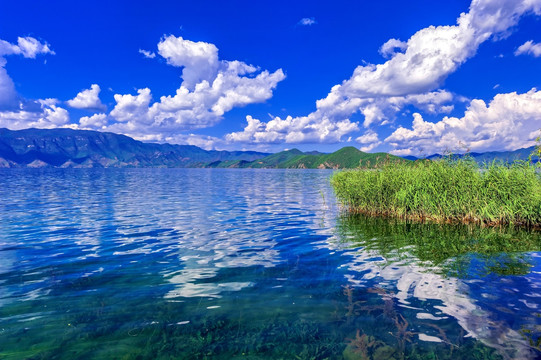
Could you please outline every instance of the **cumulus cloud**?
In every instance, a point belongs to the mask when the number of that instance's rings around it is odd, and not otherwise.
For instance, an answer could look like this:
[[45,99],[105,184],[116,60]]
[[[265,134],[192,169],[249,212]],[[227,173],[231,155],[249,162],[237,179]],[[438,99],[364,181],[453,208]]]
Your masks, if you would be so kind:
[[532,55],[532,56],[536,57],[540,57],[541,55],[541,43],[535,43],[531,40],[530,40],[518,47],[514,54],[517,56],[524,54]]
[[434,123],[425,121],[420,113],[415,113],[411,129],[400,127],[384,140],[395,148],[394,153],[402,155],[414,154],[417,149],[430,154],[448,150],[456,152],[458,144],[463,144],[472,151],[481,152],[499,150],[513,150],[534,145],[541,126],[541,92],[534,88],[527,93],[519,94],[515,92],[496,95],[488,105],[482,100],[476,99],[471,101],[463,117],[444,117],[441,121]]
[[379,138],[378,134],[375,131],[369,130],[366,132],[361,136],[357,138],[356,139],[357,142],[363,145],[359,150],[367,152],[372,150],[378,146],[382,143]]
[[502,36],[513,26],[517,24],[521,15],[528,12],[541,13],[541,0],[473,0],[468,13],[461,14],[457,20],[457,25],[449,26],[430,26],[415,33],[406,43],[398,42],[392,39],[382,46],[382,51],[396,45],[405,53],[396,53],[385,63],[376,65],[370,64],[359,66],[355,69],[351,78],[332,88],[327,98],[318,101],[318,108],[327,108],[335,106],[345,98],[370,98],[382,96],[401,96],[426,93],[438,88],[444,80],[469,58],[475,54],[480,44],[493,36]]
[[30,58],[34,59],[38,54],[48,54],[55,55],[54,51],[52,51],[47,43],[43,43],[32,37],[18,37],[17,44],[13,44],[0,39],[0,107],[4,108],[18,105],[17,96],[14,84],[7,72],[5,68],[6,62],[7,64],[6,56],[13,55],[20,55],[26,58]]
[[115,94],[114,98],[117,104],[109,114],[119,122],[127,122],[131,120],[137,123],[147,123],[151,121],[149,114],[149,105],[152,99],[151,92],[149,88],[139,89],[137,95],[125,94],[127,95]]
[[[297,117],[277,118],[265,123],[248,117],[248,124],[244,131],[229,134],[225,137],[231,141],[259,143],[265,141],[270,143],[283,141],[288,142],[305,142],[309,141],[320,142],[340,141],[347,133],[358,130],[357,124],[350,121],[351,116],[359,112],[364,116],[364,127],[387,124],[394,116],[406,106],[411,105],[418,109],[432,114],[449,113],[454,109],[453,102],[466,100],[439,88],[447,77],[475,54],[480,44],[491,38],[497,40],[506,37],[522,15],[528,13],[541,14],[541,0],[473,0],[467,13],[463,13],[458,17],[456,25],[444,26],[430,26],[417,32],[406,41],[391,39],[382,45],[379,52],[390,59],[381,64],[366,64],[358,66],[351,77],[340,84],[333,86],[328,95],[316,102],[316,111],[306,116]],[[277,123],[283,128],[290,128],[293,134],[300,133],[304,136],[288,136],[274,129]],[[300,125],[307,127],[305,132],[299,131]]]
[[52,51],[47,43],[42,43],[36,39],[32,37],[18,37],[17,45],[12,44],[4,40],[0,40],[0,57],[4,57],[7,55],[21,55],[26,58],[36,58],[37,55],[42,54],[50,54],[55,55],[54,51]]
[[277,117],[266,123],[263,122],[250,116],[246,116],[247,125],[242,132],[234,132],[226,135],[226,140],[232,142],[263,144],[290,143],[331,143],[340,142],[345,135],[358,130],[358,125],[347,120],[339,121],[338,122],[327,119],[315,119],[315,114],[311,114],[305,117],[294,117],[289,116],[284,119]]
[[107,122],[107,115],[103,113],[99,113],[91,116],[85,116],[80,118],[78,128],[83,129],[96,130],[105,129]]
[[397,53],[397,50],[401,51],[400,52],[404,51],[407,47],[407,43],[399,40],[397,39],[392,38],[389,40],[380,47],[379,51],[382,56],[386,58],[389,58],[393,56]]
[[66,102],[70,107],[80,109],[94,110],[98,110],[105,111],[106,107],[99,98],[99,94],[101,90],[98,84],[92,84],[90,89],[86,89],[78,93],[75,98],[67,101]]
[[[443,89],[429,93],[395,97],[363,99],[350,99],[350,101],[343,101],[330,111],[324,112],[318,110],[306,116],[294,117],[289,116],[284,119],[276,117],[266,123],[252,117],[247,116],[247,125],[243,131],[227,134],[225,138],[230,142],[235,142],[251,144],[303,143],[336,143],[346,140],[348,135],[359,130],[358,124],[351,121],[348,117],[359,109],[364,116],[364,126],[368,127],[374,123],[386,124],[382,121],[390,117],[405,106],[412,105],[434,114],[449,113],[454,107],[448,103],[457,98],[451,93]],[[382,143],[373,142],[369,145],[365,144],[363,151],[370,151]]]
[[[397,110],[399,103],[405,104],[409,101],[397,100],[409,98],[416,105],[423,105],[423,101],[416,101],[414,96],[426,96],[439,87],[447,77],[476,52],[479,45],[492,36],[501,35],[517,23],[520,16],[527,12],[540,13],[541,1],[523,0],[519,1],[491,0],[473,0],[468,13],[461,14],[455,26],[430,26],[419,31],[404,43],[392,38],[381,47],[381,52],[389,55],[389,51],[398,47],[404,53],[392,53],[392,58],[383,64],[370,64],[359,66],[355,69],[352,77],[341,84],[333,87],[327,97],[316,102],[316,106],[321,112],[332,115],[339,108],[346,107],[350,115],[359,110],[369,115],[365,120],[365,126],[372,124],[376,120],[384,120],[383,109]],[[376,110],[374,103],[379,104],[379,114]],[[430,112],[439,112],[435,106]],[[452,109],[448,107],[439,110],[448,111]],[[342,112],[341,117],[347,114]]]
[[18,96],[11,78],[8,74],[5,68],[7,61],[6,57],[12,55],[19,55],[25,58],[35,59],[38,55],[45,54],[55,54],[47,43],[38,40],[32,37],[19,37],[16,45],[0,39],[0,108],[4,109],[0,113],[0,127],[4,127],[12,129],[22,129],[31,127],[42,128],[52,128],[66,126],[69,122],[69,114],[67,110],[58,106],[60,101],[52,98],[37,100],[27,100]]
[[54,99],[37,100],[26,106],[28,110],[6,111],[0,112],[0,126],[14,130],[29,128],[52,128],[68,126],[69,122],[69,114],[67,110],[57,106],[58,100]]
[[220,63],[218,56],[218,49],[214,44],[203,42],[195,42],[171,35],[162,39],[158,45],[158,53],[167,60],[168,64],[179,67],[183,67],[182,74],[183,82],[183,86],[188,89],[193,90],[194,86],[203,81],[211,82],[216,77]]
[[425,111],[432,114],[450,113],[454,108],[453,101],[464,101],[464,97],[458,97],[448,91],[442,89],[436,91],[420,94],[414,94],[405,96],[385,97],[379,97],[361,100],[358,100],[360,110],[365,119],[363,125],[368,128],[371,124],[378,123],[383,126],[388,123],[388,119],[393,118],[395,114],[404,108],[405,106],[412,105],[418,109]]
[[[363,115],[365,132],[356,139],[366,152],[385,142],[395,147],[395,152],[405,154],[413,148],[438,151],[462,141],[478,151],[496,148],[528,146],[538,117],[537,89],[524,94],[499,94],[487,105],[481,100],[472,100],[462,118],[446,116],[437,123],[425,121],[420,112],[434,115],[451,113],[457,101],[470,101],[441,88],[446,78],[475,54],[482,43],[490,39],[499,40],[508,36],[523,15],[530,13],[541,14],[541,0],[473,0],[467,12],[459,15],[455,25],[431,26],[420,30],[405,41],[390,39],[378,49],[387,60],[379,64],[364,64],[357,67],[350,78],[331,88],[327,96],[317,101],[315,111],[305,116],[274,117],[266,122],[247,115],[244,130],[228,134],[221,139],[184,133],[216,125],[230,109],[268,100],[279,82],[286,77],[281,69],[271,72],[243,62],[220,60],[215,44],[191,41],[171,35],[161,38],[156,53],[139,49],[143,56],[152,58],[159,55],[181,72],[182,82],[174,94],[154,99],[149,88],[138,89],[136,94],[115,94],[116,105],[109,114],[102,113],[79,119],[79,127],[96,128],[119,132],[144,140],[197,143],[207,147],[219,144],[236,144],[257,145],[287,143],[328,143],[344,141],[353,133],[360,131],[360,125],[350,119],[356,114]],[[10,94],[15,94],[13,83],[5,71],[6,56],[16,54],[31,58],[41,53],[53,53],[48,46],[32,38],[20,38],[16,45],[0,40],[0,102]],[[0,121],[10,118],[18,124],[29,123],[47,126],[54,123],[66,125],[67,113],[56,101],[45,101],[34,104],[35,109],[13,110],[11,114],[3,113]],[[410,107],[416,108],[411,128],[400,127],[383,141],[372,128],[392,121],[396,114]],[[68,102],[85,104],[94,102],[96,111],[105,109],[99,100],[99,89],[96,85],[82,92]],[[539,44],[529,41],[519,47],[515,54],[529,54],[539,57]],[[311,25],[316,23],[312,17],[300,20],[299,25]]]
[[107,126],[107,130],[119,132],[141,139],[149,136],[162,141],[167,138],[177,138],[183,132],[213,126],[220,122],[224,114],[234,108],[265,101],[272,97],[273,89],[286,77],[281,68],[272,73],[240,61],[227,61],[218,59],[218,50],[215,45],[202,42],[195,42],[171,35],[162,39],[158,45],[159,53],[169,64],[182,68],[183,82],[174,95],[163,96],[154,103],[150,88],[138,89],[137,95],[127,94],[114,94],[116,105],[109,115],[114,122]]
[[141,49],[139,49],[139,53],[140,53],[146,58],[148,58],[152,59],[156,57],[156,54],[153,52]]
[[317,23],[314,17],[309,17],[311,18],[302,18],[298,23],[298,25],[305,26],[309,26],[313,25]]

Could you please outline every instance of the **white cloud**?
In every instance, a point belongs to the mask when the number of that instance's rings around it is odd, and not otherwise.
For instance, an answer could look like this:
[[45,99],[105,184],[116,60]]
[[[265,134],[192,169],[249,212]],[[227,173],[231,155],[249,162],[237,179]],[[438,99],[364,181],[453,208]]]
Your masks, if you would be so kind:
[[515,52],[515,56],[521,55],[523,54],[527,54],[531,55],[535,57],[540,57],[541,55],[541,43],[535,43],[531,40],[526,42],[520,46],[518,48]]
[[67,101],[66,102],[70,107],[79,109],[98,110],[105,111],[106,107],[99,98],[100,88],[98,84],[92,84],[90,89],[86,89],[79,92],[75,98]]
[[388,123],[387,119],[391,119],[402,109],[406,106],[412,105],[417,108],[432,114],[450,113],[455,107],[450,102],[457,101],[464,101],[464,97],[457,97],[444,89],[439,90],[422,94],[416,94],[404,96],[388,97],[379,97],[368,99],[359,100],[359,107],[361,112],[365,118],[363,125],[368,128],[373,124],[378,123],[383,126]]
[[[346,106],[348,112],[340,112],[341,117],[348,116],[360,110],[369,115],[365,120],[365,127],[377,120],[381,121],[386,118],[382,111],[376,113],[374,103],[394,105],[394,112],[400,108],[400,101],[396,103],[396,98],[409,97],[414,105],[423,105],[423,102],[415,101],[414,96],[425,96],[441,85],[446,78],[477,51],[478,46],[492,36],[501,35],[517,23],[520,15],[532,11],[540,14],[541,0],[473,0],[468,13],[461,14],[455,26],[430,26],[415,33],[406,43],[391,39],[382,46],[381,51],[387,55],[394,47],[406,51],[402,53],[392,53],[392,58],[383,64],[368,64],[357,67],[351,78],[333,87],[327,97],[316,102],[317,107],[322,113],[333,116],[337,109]],[[435,107],[429,112],[450,111],[450,106],[439,110]],[[402,100],[402,104],[409,103]]]
[[[456,25],[446,26],[430,26],[420,30],[405,42],[395,39],[389,39],[380,49],[382,55],[392,57],[383,64],[367,64],[359,66],[355,69],[351,78],[333,87],[326,97],[316,102],[316,111],[306,116],[297,117],[277,118],[265,123],[248,117],[248,125],[243,132],[230,133],[225,137],[230,141],[261,143],[292,142],[321,142],[340,141],[346,133],[358,130],[357,124],[349,120],[352,115],[358,112],[364,114],[364,127],[388,123],[398,111],[409,105],[432,114],[449,113],[454,109],[453,101],[465,100],[439,88],[446,78],[468,59],[475,54],[480,44],[491,38],[496,40],[505,37],[523,14],[533,12],[541,15],[541,0],[473,0],[468,13],[463,13],[458,17]],[[289,132],[274,130],[277,125]]]
[[[14,84],[12,80],[9,76],[5,68],[0,66],[0,108],[5,107],[13,106],[16,102],[16,97],[17,97],[15,88]],[[0,63],[2,59],[0,56]]]
[[226,141],[233,142],[264,144],[289,143],[333,143],[340,142],[345,135],[358,130],[358,125],[347,120],[339,121],[338,122],[327,119],[318,119],[313,113],[305,117],[294,117],[289,116],[284,119],[277,117],[266,123],[260,121],[249,116],[246,117],[247,125],[242,132],[235,132],[225,135]]
[[395,50],[399,50],[400,52],[404,51],[407,47],[407,43],[399,40],[397,39],[392,38],[389,40],[380,47],[379,51],[382,56],[386,58],[390,58],[396,54],[398,52]]
[[107,115],[103,113],[99,113],[91,116],[85,116],[80,118],[78,128],[83,129],[95,130],[99,130],[104,129],[107,124]]
[[199,135],[189,134],[190,135],[185,135],[179,138],[173,139],[176,143],[180,143],[190,145],[196,146],[202,148],[206,150],[213,150],[220,146],[223,142],[223,140],[215,137]]
[[302,18],[298,23],[298,25],[305,26],[309,26],[313,25],[317,23],[314,17],[310,17],[312,18]]
[[0,112],[0,126],[14,130],[29,128],[48,128],[63,127],[69,125],[69,113],[64,109],[55,105],[53,105],[59,101],[55,99],[46,99],[44,100],[39,100],[33,103],[37,108],[33,111],[28,110],[8,111],[4,111]]
[[496,95],[488,105],[483,100],[473,99],[462,118],[444,117],[441,121],[434,123],[425,121],[419,113],[415,113],[411,129],[400,127],[384,140],[395,148],[394,153],[403,155],[413,153],[417,150],[430,154],[448,150],[453,151],[461,150],[459,144],[477,152],[500,150],[513,150],[534,145],[535,139],[541,127],[541,92],[534,89],[521,95],[515,92]]
[[377,133],[371,130],[369,130],[366,132],[361,136],[357,138],[356,139],[357,142],[364,145],[360,149],[361,151],[368,152],[372,150],[381,144],[382,144]]
[[171,35],[162,39],[158,45],[158,53],[167,60],[168,64],[179,67],[183,67],[182,75],[183,81],[183,86],[191,90],[194,90],[195,85],[204,81],[210,82],[216,77],[220,63],[218,59],[218,49],[214,44],[203,42],[195,42]]
[[[356,68],[350,78],[333,87],[326,97],[316,102],[316,111],[304,116],[275,117],[265,123],[248,115],[245,130],[228,134],[222,139],[193,135],[184,135],[186,131],[214,126],[221,120],[224,114],[234,108],[268,100],[279,82],[286,77],[281,69],[272,72],[238,61],[220,61],[216,45],[204,42],[195,42],[171,35],[165,36],[159,41],[157,53],[139,50],[146,57],[162,56],[169,64],[180,68],[183,81],[175,94],[154,99],[149,88],[139,89],[136,94],[115,94],[116,105],[109,115],[98,114],[80,119],[79,126],[100,127],[143,139],[154,139],[158,141],[191,141],[210,146],[241,143],[249,145],[288,143],[323,143],[340,142],[359,129],[359,124],[350,119],[356,112],[364,115],[364,126],[368,128],[391,122],[396,114],[410,105],[424,112],[432,114],[448,114],[454,109],[453,104],[464,99],[440,88],[445,79],[476,53],[479,46],[489,39],[497,40],[508,36],[523,14],[532,13],[541,14],[541,0],[473,0],[468,12],[460,15],[455,25],[443,26],[431,26],[420,30],[405,41],[390,39],[381,46],[380,53],[390,59],[380,64],[364,64]],[[447,117],[436,123],[426,122],[420,114],[415,114],[411,130],[401,127],[385,140],[393,144],[397,153],[411,151],[406,146],[429,148],[444,147],[463,138],[480,149],[490,148],[499,141],[507,147],[530,142],[532,138],[524,135],[534,127],[536,112],[512,106],[512,101],[522,101],[526,107],[526,94],[498,94],[483,111],[482,100],[473,100],[463,118]],[[15,94],[13,83],[5,70],[6,55],[17,54],[31,58],[41,53],[53,53],[48,46],[32,38],[20,38],[16,45],[0,40],[0,102],[10,94]],[[4,112],[1,119],[13,118],[18,123],[49,124],[65,122],[64,109],[51,102],[38,104],[39,109],[14,111],[9,116]],[[373,149],[382,142],[373,130],[368,130],[356,140],[365,146],[361,149]],[[516,53],[536,54],[538,44],[529,41],[518,48]],[[502,131],[503,122],[512,129],[506,130],[512,140],[494,140],[502,137],[489,131]],[[85,99],[83,93],[94,94],[98,105],[102,105],[94,87],[80,93],[72,102]],[[312,17],[300,20],[299,25],[310,25],[316,23]],[[496,113],[506,115],[506,120],[495,120],[489,114]],[[518,136],[511,131],[523,131]],[[502,99],[512,98],[508,104]],[[518,123],[508,123],[515,118]],[[435,138],[437,144],[429,145]]]
[[369,152],[373,150],[382,143],[380,142],[375,142],[377,143],[373,143],[363,146],[360,147],[360,150],[364,152]]
[[147,88],[143,89],[138,89],[138,95],[125,94],[127,95],[115,94],[114,98],[117,104],[109,114],[119,122],[126,122],[131,121],[135,123],[147,123],[151,122],[149,115],[149,105],[152,99],[151,93],[150,89]]
[[455,96],[451,93],[443,89],[422,94],[418,94],[408,95],[404,97],[395,97],[389,98],[389,103],[396,105],[399,109],[406,105],[411,104],[418,108],[423,110],[431,114],[448,113],[453,110],[454,106],[449,104],[453,101],[462,101],[466,100],[462,97],[455,99]]
[[[357,67],[351,78],[333,88],[327,98],[318,102],[318,108],[332,107],[343,98],[369,98],[381,96],[402,96],[414,94],[421,94],[438,88],[446,78],[477,51],[478,46],[492,36],[504,33],[511,27],[517,24],[520,15],[530,11],[540,14],[541,0],[473,0],[468,13],[461,14],[455,26],[431,26],[423,29],[414,34],[407,42],[400,45],[401,49],[405,49],[405,53],[397,53],[387,62],[377,65],[369,64]],[[388,47],[395,42],[392,38],[391,43],[387,42],[382,48]]]
[[178,138],[182,132],[213,126],[220,122],[224,114],[234,108],[268,100],[279,82],[286,78],[281,68],[272,73],[240,61],[218,60],[218,49],[212,44],[191,41],[171,36],[166,37],[158,44],[159,54],[168,60],[169,64],[182,67],[183,82],[174,95],[164,96],[152,104],[151,89],[139,89],[137,95],[125,94],[115,94],[114,98],[117,104],[110,113],[110,118],[117,121],[106,128],[110,131],[114,131],[141,138],[150,136],[155,139]]
[[443,90],[439,90],[430,93],[397,97],[366,99],[353,99],[339,103],[337,107],[325,113],[319,110],[306,116],[296,117],[289,116],[284,119],[277,117],[266,123],[248,116],[247,125],[243,131],[227,134],[226,139],[230,142],[235,142],[259,144],[266,143],[271,144],[284,143],[333,143],[340,142],[346,139],[346,135],[359,130],[358,123],[349,121],[348,116],[360,109],[365,118],[364,126],[367,127],[374,123],[380,122],[384,119],[391,117],[404,106],[412,104],[433,114],[448,113],[454,108],[448,103],[454,99],[453,93]]
[[[36,58],[37,55],[42,54],[50,54],[55,55],[54,51],[52,51],[47,43],[42,43],[36,39],[31,37],[18,37],[17,45],[8,42],[0,39],[0,57],[3,57],[7,55],[21,55],[26,58]],[[5,64],[0,63],[2,66]]]
[[356,141],[362,144],[369,144],[374,143],[379,141],[379,137],[377,133],[373,131],[369,130],[363,135],[357,138],[356,137]]
[[156,57],[156,54],[153,52],[141,49],[139,49],[139,53],[143,54],[144,57],[152,59]]
[[56,54],[50,48],[47,43],[42,43],[31,37],[18,37],[17,44],[12,44],[4,40],[0,40],[0,107],[12,107],[17,105],[17,95],[14,84],[7,72],[5,68],[6,62],[7,64],[6,56],[11,55],[21,55],[26,58],[36,58],[37,55],[42,54]]
[[50,48],[48,44],[31,37],[19,37],[16,44],[12,44],[4,40],[0,40],[0,107],[5,110],[0,112],[0,127],[4,127],[12,129],[22,129],[31,127],[42,128],[51,128],[65,126],[69,123],[69,113],[63,108],[57,106],[60,101],[56,99],[26,100],[18,96],[13,82],[5,68],[7,61],[5,56],[14,55],[19,55],[24,57],[33,59],[42,54],[56,54]]

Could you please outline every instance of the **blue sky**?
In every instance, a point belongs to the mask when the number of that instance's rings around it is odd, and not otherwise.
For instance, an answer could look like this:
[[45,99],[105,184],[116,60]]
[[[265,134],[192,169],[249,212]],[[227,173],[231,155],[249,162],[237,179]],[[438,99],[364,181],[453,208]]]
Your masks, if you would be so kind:
[[195,145],[207,148],[276,151],[295,147],[304,150],[333,151],[349,144],[365,151],[388,151],[401,155],[418,155],[442,152],[510,150],[533,145],[541,127],[541,16],[541,0],[410,1],[336,1],[332,2],[230,1],[186,1],[45,2],[23,1],[0,3],[0,126],[12,129],[66,127],[122,133],[141,140]]

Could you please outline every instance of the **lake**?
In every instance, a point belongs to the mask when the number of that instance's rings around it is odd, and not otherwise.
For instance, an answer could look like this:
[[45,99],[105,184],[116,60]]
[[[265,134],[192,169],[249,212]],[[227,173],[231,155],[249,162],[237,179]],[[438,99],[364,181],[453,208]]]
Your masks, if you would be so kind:
[[148,169],[13,169],[0,171],[0,359],[501,359],[533,359],[541,357],[541,236],[532,232],[451,225],[414,224],[345,214],[338,208],[329,182],[330,170]]

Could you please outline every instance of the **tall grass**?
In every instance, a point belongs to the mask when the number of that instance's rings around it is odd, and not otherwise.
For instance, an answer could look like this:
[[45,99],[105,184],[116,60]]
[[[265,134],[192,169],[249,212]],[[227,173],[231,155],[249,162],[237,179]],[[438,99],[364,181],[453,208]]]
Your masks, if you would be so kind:
[[374,215],[392,216],[405,219],[428,220],[439,222],[452,222],[481,223],[489,225],[509,224],[531,226],[541,226],[541,180],[536,171],[536,167],[528,162],[517,162],[510,164],[494,162],[480,167],[472,160],[464,159],[454,160],[449,158],[435,161],[418,161],[413,165],[402,162],[387,162],[381,168],[374,170],[361,169],[334,173],[331,183],[339,200],[349,211]]

